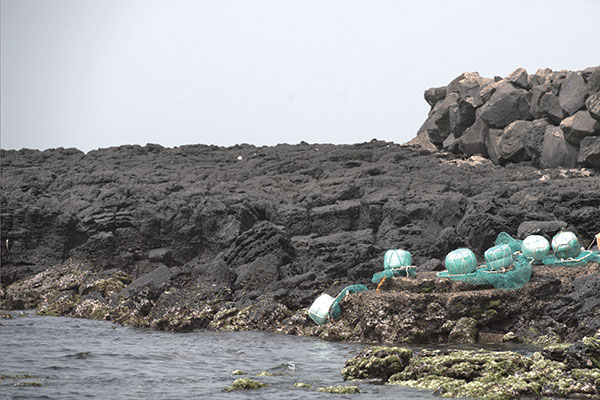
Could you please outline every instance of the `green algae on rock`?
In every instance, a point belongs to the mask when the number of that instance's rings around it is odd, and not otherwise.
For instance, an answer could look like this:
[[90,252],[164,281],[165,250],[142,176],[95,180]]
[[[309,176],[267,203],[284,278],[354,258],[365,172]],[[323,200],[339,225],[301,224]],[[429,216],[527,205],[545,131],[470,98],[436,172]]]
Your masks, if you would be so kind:
[[244,374],[246,373],[241,370],[235,370],[231,372],[231,375],[246,375]]
[[365,379],[373,379],[385,381],[395,374],[402,371],[406,366],[412,356],[412,352],[408,349],[400,347],[394,347],[374,346],[363,350],[356,356],[348,360],[341,372],[344,380]]
[[360,389],[356,386],[349,386],[337,385],[339,386],[334,386],[322,387],[318,388],[318,392],[323,392],[341,394],[356,394],[360,393]]
[[600,394],[600,370],[585,371],[580,369],[570,369],[567,364],[544,358],[541,353],[537,353],[531,358],[512,352],[506,352],[453,350],[448,352],[434,351],[424,351],[417,357],[412,358],[405,370],[390,377],[389,383],[434,391],[444,397],[474,397],[495,400],[503,400],[519,398],[525,396],[587,396]]
[[247,377],[245,378],[240,378],[234,381],[231,386],[228,387],[222,390],[226,392],[241,390],[257,389],[262,388],[267,386],[265,383],[259,382]]

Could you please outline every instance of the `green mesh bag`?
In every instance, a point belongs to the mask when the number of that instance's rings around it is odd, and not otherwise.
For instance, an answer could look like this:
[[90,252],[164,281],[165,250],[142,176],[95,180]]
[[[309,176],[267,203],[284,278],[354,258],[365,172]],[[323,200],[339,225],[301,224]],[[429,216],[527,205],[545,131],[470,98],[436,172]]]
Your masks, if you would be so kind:
[[497,289],[503,289],[507,290],[518,289],[522,287],[530,281],[532,268],[532,260],[525,258],[520,252],[513,255],[513,263],[512,268],[503,270],[492,270],[487,266],[478,267],[475,272],[462,275],[451,275],[441,272],[437,273],[437,276],[451,279],[456,281],[460,281],[475,285],[491,285]]
[[350,294],[368,290],[367,286],[360,284],[354,284],[347,287],[340,291],[340,292],[336,297],[333,302],[329,311],[329,319],[334,321],[338,319],[341,315],[341,311],[340,304],[346,296]]
[[508,245],[512,253],[513,262],[511,267],[494,270],[487,265],[478,267],[474,272],[463,274],[451,274],[447,271],[439,272],[436,275],[440,277],[448,278],[456,281],[460,281],[475,285],[491,285],[495,288],[508,290],[519,289],[529,282],[531,275],[533,259],[528,259],[520,253],[522,241],[513,238],[505,232],[501,232],[498,236],[495,242],[496,246]]
[[405,266],[412,266],[412,257],[410,252],[400,249],[392,249],[385,252],[384,258],[384,269],[390,269],[397,268]]
[[501,245],[507,244],[510,248],[513,253],[520,251],[522,246],[523,241],[522,240],[514,239],[512,236],[505,232],[501,232],[497,237],[495,243],[496,246]]

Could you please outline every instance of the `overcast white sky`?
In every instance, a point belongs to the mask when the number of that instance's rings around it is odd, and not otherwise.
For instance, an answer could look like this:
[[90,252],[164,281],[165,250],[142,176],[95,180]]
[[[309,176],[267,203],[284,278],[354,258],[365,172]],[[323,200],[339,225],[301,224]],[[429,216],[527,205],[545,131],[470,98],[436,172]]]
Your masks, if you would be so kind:
[[114,145],[158,143],[168,147],[194,143],[229,145],[238,143],[267,144],[308,142],[357,143],[375,138],[402,143],[412,138],[430,110],[422,96],[427,87],[444,85],[463,71],[477,71],[484,76],[506,75],[521,65],[531,73],[542,67],[557,69],[579,69],[600,64],[600,0],[499,1],[467,0],[441,1],[323,0],[2,0],[1,145],[4,149],[74,147],[85,151]]

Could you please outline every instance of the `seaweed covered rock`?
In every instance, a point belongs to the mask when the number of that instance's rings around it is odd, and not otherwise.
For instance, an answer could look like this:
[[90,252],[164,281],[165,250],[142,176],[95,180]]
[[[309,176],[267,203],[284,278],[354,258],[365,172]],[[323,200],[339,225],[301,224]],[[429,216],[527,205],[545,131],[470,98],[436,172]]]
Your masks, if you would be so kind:
[[320,392],[330,393],[341,394],[356,394],[360,393],[360,388],[356,386],[352,386],[336,385],[338,386],[334,386],[322,387],[318,388],[319,393]]
[[390,377],[389,383],[430,390],[443,397],[468,397],[498,400],[505,400],[526,397],[548,396],[555,397],[597,397],[600,393],[600,369],[587,369],[573,368],[565,363],[546,358],[540,353],[535,353],[531,358],[512,352],[498,352],[482,350],[476,351],[465,350],[433,351],[424,350],[411,359],[407,367],[401,372]]
[[259,389],[267,386],[266,384],[246,377],[247,378],[241,378],[237,379],[228,387],[222,390],[225,392],[228,392],[242,390]]
[[402,371],[406,366],[412,356],[412,351],[405,348],[376,346],[377,347],[370,347],[362,351],[356,356],[348,360],[341,372],[344,380],[363,379],[370,379],[386,381],[391,376]]

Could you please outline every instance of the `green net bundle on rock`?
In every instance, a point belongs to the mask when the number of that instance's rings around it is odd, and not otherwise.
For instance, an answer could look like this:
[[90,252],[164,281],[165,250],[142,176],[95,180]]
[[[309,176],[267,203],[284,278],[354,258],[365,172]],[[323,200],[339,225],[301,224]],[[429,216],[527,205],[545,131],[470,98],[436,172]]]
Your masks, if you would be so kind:
[[532,261],[524,257],[520,252],[522,241],[516,240],[504,232],[497,237],[496,245],[485,252],[486,265],[478,267],[474,253],[468,249],[458,249],[451,252],[446,256],[446,271],[437,273],[437,276],[476,285],[491,285],[495,288],[508,290],[521,288],[528,283],[531,277],[531,267]]
[[340,293],[334,298],[327,294],[321,294],[313,303],[309,309],[308,314],[311,319],[318,325],[322,325],[331,320],[337,320],[341,314],[340,304],[346,296],[350,294],[368,290],[367,286],[360,284],[356,284],[348,286],[340,291]]
[[406,277],[412,277],[416,276],[416,267],[412,265],[412,257],[409,251],[398,249],[391,249],[386,252],[384,256],[384,270],[373,275],[372,282],[378,285],[377,292],[380,287],[385,281],[397,276]]
[[497,237],[495,243],[495,245],[499,245],[506,244],[510,247],[512,252],[514,253],[522,250],[522,246],[523,242],[522,240],[514,239],[512,236],[505,232],[501,232]]
[[511,248],[508,244],[503,244],[499,245],[496,245],[485,251],[484,256],[488,270],[493,271],[498,271],[505,270],[513,266],[513,260]]
[[522,247],[522,252],[525,257],[533,259],[537,263],[541,263],[545,257],[549,254],[550,250],[550,244],[547,239],[542,236],[536,235],[530,235],[523,240]]
[[542,264],[553,266],[582,266],[590,262],[600,262],[600,252],[586,251],[581,248],[579,240],[575,234],[571,232],[566,231],[557,233],[552,239],[552,253],[545,256],[542,260]]
[[361,284],[355,284],[347,287],[342,290],[336,297],[333,302],[328,315],[329,315],[330,320],[336,321],[341,315],[341,311],[340,304],[346,296],[350,294],[369,290],[366,286]]

